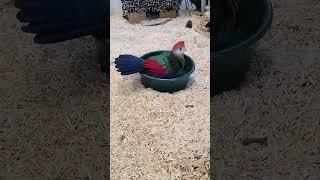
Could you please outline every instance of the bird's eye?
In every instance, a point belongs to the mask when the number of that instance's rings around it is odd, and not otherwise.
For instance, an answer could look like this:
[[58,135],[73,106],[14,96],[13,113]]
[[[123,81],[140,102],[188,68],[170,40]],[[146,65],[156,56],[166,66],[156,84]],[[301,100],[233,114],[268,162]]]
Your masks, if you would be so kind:
[[180,51],[182,51],[182,48],[179,48]]

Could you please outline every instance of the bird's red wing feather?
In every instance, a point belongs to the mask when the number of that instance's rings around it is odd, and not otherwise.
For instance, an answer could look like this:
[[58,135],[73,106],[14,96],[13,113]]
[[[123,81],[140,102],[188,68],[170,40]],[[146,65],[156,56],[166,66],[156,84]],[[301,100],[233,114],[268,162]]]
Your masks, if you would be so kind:
[[145,62],[144,66],[145,72],[158,76],[164,75],[167,71],[166,67],[165,67],[160,64],[155,60],[150,59],[146,59]]

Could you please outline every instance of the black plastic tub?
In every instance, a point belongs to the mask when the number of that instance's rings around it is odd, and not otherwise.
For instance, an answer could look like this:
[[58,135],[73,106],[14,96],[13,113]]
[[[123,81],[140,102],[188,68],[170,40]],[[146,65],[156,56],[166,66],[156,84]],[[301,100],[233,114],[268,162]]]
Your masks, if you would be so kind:
[[226,43],[220,46],[214,46],[211,56],[211,96],[236,88],[243,79],[247,71],[251,56],[254,50],[256,42],[263,37],[271,25],[272,21],[273,14],[272,5],[270,0],[241,0],[239,6],[239,23],[241,34],[234,33],[225,38],[230,38]]

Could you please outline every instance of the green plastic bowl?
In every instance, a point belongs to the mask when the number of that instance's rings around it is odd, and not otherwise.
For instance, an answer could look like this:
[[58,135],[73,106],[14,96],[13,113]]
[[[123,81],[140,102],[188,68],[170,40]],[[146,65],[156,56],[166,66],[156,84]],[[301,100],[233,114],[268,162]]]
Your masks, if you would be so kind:
[[[141,74],[141,81],[143,85],[147,88],[150,88],[157,91],[162,92],[166,92],[171,93],[179,91],[184,89],[187,87],[190,77],[190,75],[194,72],[195,68],[195,64],[192,58],[186,55],[185,54],[186,65],[185,67],[186,73],[182,76],[176,78],[168,79],[164,79],[148,76],[150,75],[145,74]],[[169,52],[167,51],[153,51],[142,56],[141,58],[146,59],[149,57],[156,55],[163,52]]]
[[238,33],[229,34],[225,38],[226,43],[221,46],[216,45],[211,55],[211,78],[211,84],[214,86],[211,89],[211,96],[218,94],[224,91],[228,91],[237,88],[241,82],[244,79],[249,67],[249,63],[253,53],[254,53],[256,42],[262,38],[270,27],[272,22],[273,14],[272,4],[270,0],[252,0],[248,1],[240,1],[239,8],[240,29],[244,34],[236,34]]

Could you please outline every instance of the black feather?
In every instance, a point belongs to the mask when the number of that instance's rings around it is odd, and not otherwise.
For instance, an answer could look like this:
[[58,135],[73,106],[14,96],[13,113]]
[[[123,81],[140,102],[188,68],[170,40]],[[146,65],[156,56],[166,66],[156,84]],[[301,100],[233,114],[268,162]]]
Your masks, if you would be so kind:
[[25,23],[30,23],[22,28],[23,31],[36,34],[34,41],[40,43],[54,43],[81,37],[82,36],[92,35],[101,36],[106,33],[106,15],[109,8],[107,8],[108,2],[104,0],[33,0],[15,0],[15,6],[20,10],[17,15],[18,20]]

